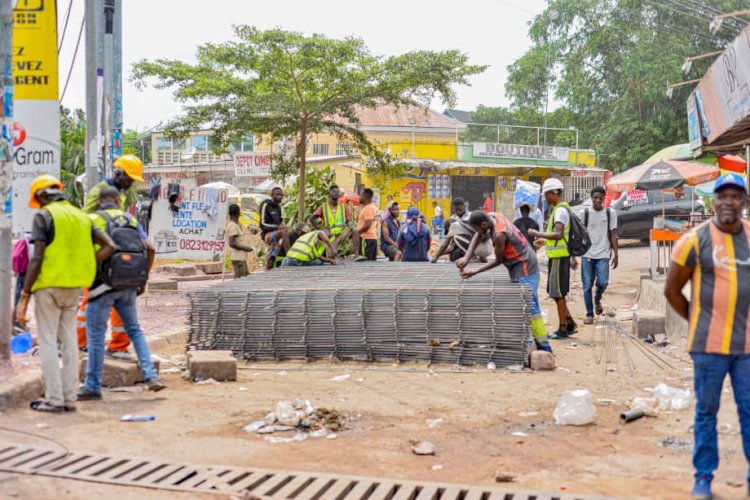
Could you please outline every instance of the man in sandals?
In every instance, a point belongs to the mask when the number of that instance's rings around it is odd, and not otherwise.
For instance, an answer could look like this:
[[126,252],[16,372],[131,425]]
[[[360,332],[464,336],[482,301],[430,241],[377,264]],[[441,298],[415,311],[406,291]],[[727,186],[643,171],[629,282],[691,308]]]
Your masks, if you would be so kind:
[[[40,359],[45,388],[45,400],[30,403],[33,410],[52,413],[75,410],[76,393],[79,367],[78,349],[76,331],[76,311],[84,289],[90,287],[96,275],[97,263],[108,259],[115,251],[114,243],[106,233],[94,227],[88,216],[64,199],[62,195],[63,184],[52,175],[42,175],[34,180],[31,185],[29,207],[40,211],[34,216],[31,240],[34,245],[34,254],[29,264],[22,294],[26,300],[22,300],[20,304],[27,304],[29,295],[34,293]],[[25,323],[26,311],[21,309],[16,316]],[[99,251],[95,251],[94,243],[100,245]],[[62,358],[62,370],[60,366],[60,354]]]

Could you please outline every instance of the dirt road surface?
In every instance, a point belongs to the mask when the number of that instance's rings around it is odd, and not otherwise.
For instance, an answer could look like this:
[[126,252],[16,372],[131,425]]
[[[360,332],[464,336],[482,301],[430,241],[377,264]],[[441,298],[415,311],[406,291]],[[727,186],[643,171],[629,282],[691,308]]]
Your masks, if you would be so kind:
[[[597,325],[583,328],[575,338],[553,342],[559,369],[553,372],[490,370],[483,366],[460,370],[452,366],[439,366],[317,362],[313,363],[241,363],[238,382],[196,385],[183,380],[178,373],[163,376],[170,388],[157,394],[105,392],[103,401],[79,403],[79,413],[45,417],[22,408],[0,416],[0,441],[56,447],[47,441],[6,431],[17,429],[55,440],[73,450],[154,457],[183,462],[329,472],[414,480],[494,485],[496,470],[513,474],[515,482],[508,486],[516,489],[603,495],[630,498],[687,498],[691,485],[692,408],[622,425],[618,420],[628,398],[650,395],[642,389],[664,382],[674,387],[692,387],[692,367],[682,345],[672,349],[649,347],[673,367],[658,367],[630,341],[615,341],[601,321]],[[349,428],[332,439],[310,439],[295,443],[270,443],[260,436],[243,432],[242,427],[271,411],[279,400],[307,398],[316,406],[336,409],[352,417]],[[164,492],[88,484],[65,480],[0,474],[0,496],[31,498],[151,497],[167,498]],[[735,406],[728,389],[719,420],[722,465],[714,482],[717,498],[743,498],[746,463],[742,451]],[[627,247],[621,250],[621,267],[613,272],[605,306],[624,317],[635,296],[639,275],[649,265],[646,247]],[[595,424],[579,427],[554,425],[554,407],[565,390],[588,388],[598,402]],[[410,440],[429,440],[438,448],[436,456],[420,457],[411,453]],[[157,416],[153,423],[120,423],[117,418],[126,413]],[[580,287],[573,286],[573,311],[582,324],[583,308]],[[330,379],[347,372],[351,377],[339,383]],[[553,304],[545,300],[543,306],[553,316]],[[172,327],[183,319],[174,317],[167,326]],[[159,353],[169,359],[179,351]]]

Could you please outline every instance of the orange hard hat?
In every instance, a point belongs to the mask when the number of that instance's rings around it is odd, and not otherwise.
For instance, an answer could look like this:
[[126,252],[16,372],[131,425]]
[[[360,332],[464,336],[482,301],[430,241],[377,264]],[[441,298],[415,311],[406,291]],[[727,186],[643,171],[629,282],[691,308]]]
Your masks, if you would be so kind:
[[130,154],[126,154],[119,157],[113,164],[113,168],[118,168],[124,171],[128,177],[137,182],[145,182],[142,176],[143,172],[143,163],[137,156]]
[[55,177],[47,174],[39,176],[33,180],[30,189],[29,208],[40,208],[41,206],[36,197],[37,192],[47,189],[51,187],[55,187],[59,190],[63,190],[63,184]]

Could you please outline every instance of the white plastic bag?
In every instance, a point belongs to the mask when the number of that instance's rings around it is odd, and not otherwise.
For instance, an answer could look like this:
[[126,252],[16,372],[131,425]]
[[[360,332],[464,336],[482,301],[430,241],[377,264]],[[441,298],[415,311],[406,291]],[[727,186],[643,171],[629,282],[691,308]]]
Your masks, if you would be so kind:
[[650,392],[653,392],[654,396],[659,402],[659,411],[677,411],[687,409],[691,403],[691,393],[690,389],[680,389],[661,383],[652,389],[646,389]]
[[596,412],[591,393],[585,389],[568,391],[562,395],[554,411],[554,417],[557,425],[585,425],[593,422]]

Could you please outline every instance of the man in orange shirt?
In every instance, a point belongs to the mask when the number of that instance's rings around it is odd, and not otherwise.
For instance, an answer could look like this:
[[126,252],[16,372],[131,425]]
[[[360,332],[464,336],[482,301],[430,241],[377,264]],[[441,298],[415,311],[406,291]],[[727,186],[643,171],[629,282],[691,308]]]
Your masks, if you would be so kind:
[[493,212],[493,202],[491,197],[489,193],[484,193],[483,196],[483,206],[482,210],[484,213],[488,213]]
[[[717,431],[717,417],[726,376],[730,377],[738,412],[745,458],[750,463],[750,323],[750,222],[741,218],[747,199],[745,180],[737,173],[726,173],[714,183],[713,207],[716,215],[681,238],[674,247],[664,290],[667,300],[676,313],[688,321],[688,348],[694,364],[695,411],[693,463],[695,470],[695,483],[691,498],[710,499],[713,474],[719,463]],[[693,281],[690,301],[681,292],[688,281]]]
[[356,256],[355,261],[375,261],[377,257],[377,243],[376,222],[378,214],[378,209],[372,201],[374,193],[371,189],[365,188],[360,195],[360,209],[358,219],[358,223],[352,238],[354,249]]

